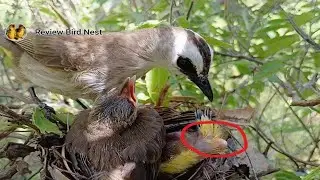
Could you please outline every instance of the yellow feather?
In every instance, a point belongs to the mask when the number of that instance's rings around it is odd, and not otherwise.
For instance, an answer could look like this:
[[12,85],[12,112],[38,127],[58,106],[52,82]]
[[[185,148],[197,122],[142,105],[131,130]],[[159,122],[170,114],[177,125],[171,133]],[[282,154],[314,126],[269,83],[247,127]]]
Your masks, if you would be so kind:
[[15,29],[10,27],[8,31],[7,30],[7,35],[9,39],[14,39],[14,38],[16,34],[16,30]]
[[196,164],[201,160],[204,159],[195,153],[190,150],[187,150],[182,152],[178,155],[166,162],[161,164],[160,169],[163,172],[172,174],[179,173],[191,167]]
[[[196,153],[190,150],[185,148],[182,152],[171,159],[161,164],[160,169],[162,172],[171,174],[180,173],[191,167],[199,162],[205,158],[201,156],[200,156]],[[199,130],[202,137],[206,142],[212,146],[211,154],[219,154],[224,153],[225,150],[227,146],[226,141],[224,141],[226,136],[226,131],[223,126],[222,126],[215,124],[201,124]],[[200,121],[203,121],[210,120],[207,116],[203,115],[202,114]]]
[[[217,124],[204,124],[200,125],[200,130],[201,134],[205,137],[220,138],[225,139],[227,138],[229,133],[227,131],[225,127]],[[207,116],[206,115],[202,115],[200,121],[206,121],[210,120]],[[211,120],[212,122],[213,121],[215,120]]]

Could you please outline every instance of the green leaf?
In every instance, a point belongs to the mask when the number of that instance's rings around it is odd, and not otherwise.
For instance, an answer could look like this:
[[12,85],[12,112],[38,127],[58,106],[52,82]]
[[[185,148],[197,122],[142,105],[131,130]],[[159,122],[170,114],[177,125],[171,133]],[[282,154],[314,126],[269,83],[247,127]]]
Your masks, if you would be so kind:
[[292,25],[288,24],[287,20],[283,19],[272,19],[274,20],[270,20],[266,26],[262,26],[261,29],[260,29],[256,32],[256,36],[260,37],[261,39],[263,36],[267,36],[267,34],[266,33],[270,31],[276,32],[278,29],[283,28],[288,28]]
[[205,38],[205,39],[210,45],[215,46],[221,47],[224,48],[232,48],[232,45],[229,44],[223,41],[216,39],[212,37],[207,36],[203,38]]
[[311,171],[308,175],[303,178],[305,180],[315,180],[320,179],[320,167],[317,168]]
[[106,19],[98,22],[97,24],[100,25],[105,25],[116,24],[122,21],[121,20],[121,19],[116,17],[112,17],[111,19],[110,17]]
[[263,80],[265,78],[270,77],[276,73],[280,71],[284,68],[284,64],[283,61],[275,60],[274,61],[270,61],[262,65],[259,72],[254,75],[254,80],[256,81]]
[[299,15],[296,15],[294,18],[295,23],[299,26],[303,25],[309,22],[314,18],[316,17],[315,14],[315,12],[314,11],[310,12],[312,11],[308,12],[306,12]]
[[57,125],[49,121],[45,116],[44,111],[40,108],[36,108],[34,112],[32,117],[33,121],[34,124],[40,129],[41,133],[55,133],[61,135],[62,133],[57,126]]
[[252,70],[250,68],[250,62],[246,61],[237,61],[239,62],[235,62],[234,64],[238,70],[241,74],[251,74],[252,72]]
[[160,93],[166,84],[167,80],[168,80],[169,74],[168,70],[163,68],[154,68],[146,74],[146,79],[145,77],[147,90],[152,101],[155,103],[157,102],[159,97]]
[[56,117],[60,120],[66,124],[71,125],[73,122],[75,118],[75,115],[71,113],[65,112],[57,112]]
[[168,9],[168,2],[165,0],[159,0],[161,1],[157,1],[155,2],[159,2],[155,5],[154,6],[151,10],[152,11],[161,12],[165,10],[167,7]]
[[190,26],[190,22],[186,20],[186,17],[184,16],[181,16],[175,20],[177,21],[179,26],[185,28],[189,28]]
[[49,9],[49,8],[42,7],[41,6],[40,11],[52,17],[56,18],[56,14]]
[[315,53],[314,55],[313,53],[314,64],[317,69],[320,69],[320,53]]
[[267,47],[267,49],[261,53],[261,57],[267,57],[273,55],[279,51],[284,50],[284,49],[289,47],[294,43],[300,40],[298,35],[294,34],[296,35],[292,35],[277,37],[270,40],[265,41],[264,45],[268,46]]
[[160,23],[161,25],[161,21],[157,20],[148,20],[142,23],[138,24],[136,28],[139,29],[148,28],[152,28],[157,27]]
[[274,175],[276,179],[277,180],[301,180],[301,178],[294,173],[289,171],[283,171],[285,170],[275,173],[275,175]]

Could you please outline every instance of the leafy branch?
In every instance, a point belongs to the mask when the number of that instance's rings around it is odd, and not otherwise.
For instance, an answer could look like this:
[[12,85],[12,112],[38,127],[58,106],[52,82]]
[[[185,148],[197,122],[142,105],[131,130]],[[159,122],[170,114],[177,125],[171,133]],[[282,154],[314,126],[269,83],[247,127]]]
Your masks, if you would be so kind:
[[239,59],[243,59],[247,60],[251,62],[253,62],[259,65],[265,64],[262,61],[254,57],[247,56],[239,54],[232,54],[220,52],[215,52],[216,55],[219,55],[225,57],[230,57]]
[[299,27],[294,20],[291,15],[290,15],[280,6],[279,6],[282,11],[286,14],[287,18],[287,19],[297,33],[307,42],[311,45],[312,45],[313,48],[319,51],[320,51],[320,45],[318,44]]

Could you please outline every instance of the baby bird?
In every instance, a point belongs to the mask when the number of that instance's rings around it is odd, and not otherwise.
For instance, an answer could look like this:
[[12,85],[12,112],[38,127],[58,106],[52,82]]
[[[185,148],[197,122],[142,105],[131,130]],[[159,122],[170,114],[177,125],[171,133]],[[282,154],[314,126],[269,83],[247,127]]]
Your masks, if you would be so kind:
[[10,24],[8,29],[7,30],[6,34],[9,39],[12,40],[14,39],[16,35],[16,31],[15,26],[14,24]]
[[128,179],[133,180],[152,180],[157,178],[161,158],[162,150],[165,144],[165,133],[163,121],[159,114],[153,109],[145,107],[138,107],[136,102],[135,89],[135,76],[132,78],[128,78],[119,90],[115,89],[98,99],[97,104],[94,108],[82,111],[76,118],[70,130],[66,136],[65,146],[71,157],[74,166],[86,174],[87,178],[93,179],[120,180]]
[[16,31],[15,39],[18,40],[22,39],[25,34],[25,27],[24,26],[20,24]]
[[[198,163],[205,158],[183,146],[183,145],[180,141],[181,132],[171,132],[173,133],[168,133],[166,139],[167,143],[164,149],[163,157],[164,161],[161,165],[160,173],[169,174],[175,174],[180,173],[193,166]],[[186,139],[189,144],[204,153],[209,154],[221,154],[225,152],[227,148],[227,141],[223,139],[219,136],[220,132],[214,124],[204,124],[199,126],[199,130],[195,132],[190,132],[186,133]],[[197,121],[208,120],[212,120],[212,111],[207,110],[203,111],[197,110],[195,113],[195,117]]]

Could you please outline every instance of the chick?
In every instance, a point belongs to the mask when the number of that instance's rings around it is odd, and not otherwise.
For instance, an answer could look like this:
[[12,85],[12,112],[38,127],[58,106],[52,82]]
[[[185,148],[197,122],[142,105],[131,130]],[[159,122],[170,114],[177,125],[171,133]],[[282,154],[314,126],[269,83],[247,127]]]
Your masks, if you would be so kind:
[[18,40],[22,39],[24,37],[25,33],[25,27],[24,26],[20,24],[18,28],[16,30],[15,39]]
[[[163,156],[165,160],[160,166],[160,170],[162,173],[173,174],[181,173],[182,172],[196,164],[206,158],[184,147],[180,141],[181,132],[174,132],[168,134],[166,139],[167,143],[164,152]],[[226,140],[219,137],[221,132],[219,128],[214,124],[205,124],[200,126],[198,132],[188,132],[186,135],[186,139],[190,145],[194,147],[202,152],[209,154],[220,154],[224,153],[227,148],[227,144]],[[207,120],[211,120],[212,112],[207,110],[203,112],[198,110],[195,114],[196,114],[196,120],[200,121]]]
[[154,109],[141,106],[137,106],[135,91],[135,76],[132,78],[128,78],[121,89],[112,91],[101,97],[93,108],[81,112],[76,118],[70,130],[66,136],[66,147],[71,157],[74,166],[82,172],[90,179],[119,180],[156,180],[161,160],[162,149],[165,144],[165,131],[163,121],[159,114]]
[[12,40],[14,39],[16,35],[16,31],[15,26],[14,24],[10,24],[8,29],[7,30],[6,34],[9,39]]

